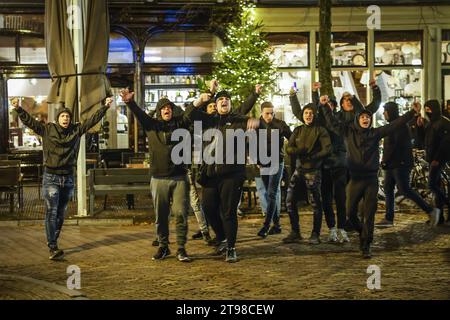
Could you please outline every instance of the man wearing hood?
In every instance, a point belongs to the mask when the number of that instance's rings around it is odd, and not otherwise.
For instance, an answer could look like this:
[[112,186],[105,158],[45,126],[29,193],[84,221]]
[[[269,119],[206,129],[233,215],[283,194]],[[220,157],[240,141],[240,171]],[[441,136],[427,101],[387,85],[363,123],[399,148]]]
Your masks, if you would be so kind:
[[[202,122],[202,126],[203,130],[213,128],[220,131],[223,141],[223,154],[214,156],[223,158],[220,164],[217,160],[210,164],[203,163],[200,169],[200,183],[203,187],[202,192],[202,207],[209,223],[215,232],[217,241],[217,248],[216,253],[220,254],[225,253],[226,257],[225,261],[232,263],[238,261],[235,246],[238,228],[237,213],[238,206],[242,192],[242,188],[245,177],[245,164],[238,163],[237,158],[238,153],[235,146],[230,151],[227,147],[227,137],[226,130],[249,129],[255,129],[260,125],[258,120],[231,112],[232,108],[231,103],[231,96],[229,92],[225,91],[221,91],[216,94],[215,98],[217,113],[212,115],[206,113],[201,110],[202,103],[209,99],[207,94],[202,94],[199,100],[194,103],[195,109],[190,115],[192,121],[198,120]],[[226,163],[227,155],[233,157],[233,163]],[[216,136],[205,148],[216,143]],[[255,92],[254,95],[259,95],[259,92]]]
[[176,219],[177,245],[178,245],[177,255],[177,259],[182,262],[190,262],[191,260],[186,251],[185,246],[187,239],[187,234],[188,228],[187,221],[189,201],[189,185],[186,173],[186,168],[184,164],[174,164],[171,159],[171,152],[177,141],[171,141],[171,134],[177,129],[181,128],[188,129],[191,123],[187,117],[188,109],[183,115],[177,116],[173,116],[173,103],[168,99],[164,98],[158,101],[156,108],[157,120],[149,116],[136,104],[133,98],[134,93],[125,88],[120,94],[123,100],[134,114],[143,127],[147,134],[150,153],[150,172],[152,176],[150,187],[154,205],[156,217],[156,230],[159,242],[159,247],[152,260],[161,260],[171,254],[169,247],[169,218],[170,214],[174,215]]
[[[332,152],[323,162],[321,170],[321,189],[323,209],[327,225],[329,229],[328,242],[338,242],[342,243],[350,241],[345,229],[346,223],[346,209],[345,205],[346,199],[345,190],[348,179],[348,171],[346,165],[346,150],[343,137],[334,133],[333,130],[329,130],[326,126],[326,122],[324,118],[322,108],[318,108],[318,123],[325,128],[330,136],[332,147]],[[319,90],[322,87],[320,82],[313,83],[312,92],[313,103],[318,107],[320,103]],[[294,115],[299,119],[300,105],[295,94],[291,93],[291,104]],[[336,100],[332,99],[326,102],[331,109],[334,115],[338,116],[337,104]],[[336,226],[336,220],[333,207],[333,198],[336,205],[337,227]],[[356,98],[355,103],[360,103]]]
[[43,178],[43,195],[45,203],[45,226],[48,248],[49,246],[51,260],[61,260],[65,257],[63,250],[59,249],[57,243],[63,224],[68,202],[73,195],[74,187],[74,168],[76,165],[80,143],[80,137],[101,120],[112,102],[112,98],[107,98],[104,106],[97,111],[93,116],[82,123],[74,123],[71,110],[67,108],[61,108],[56,115],[56,123],[42,123],[34,119],[23,109],[17,105],[15,107],[23,124],[27,126],[37,134],[42,137],[44,169]]
[[[426,117],[428,118],[429,122],[424,127],[423,121],[419,121],[419,124],[422,124],[423,128],[421,132],[424,137],[424,141],[426,153],[426,161],[430,164],[429,177],[429,187],[435,196],[435,206],[441,210],[441,213],[438,224],[444,223],[444,216],[443,207],[445,204],[450,207],[449,200],[441,188],[441,175],[442,169],[450,159],[450,120],[442,115],[440,105],[437,100],[427,100],[424,105]],[[450,220],[450,212],[447,218],[448,223]]]
[[297,157],[296,164],[296,168],[290,180],[287,192],[286,201],[288,211],[291,225],[291,232],[287,237],[283,239],[283,243],[291,243],[300,241],[302,239],[300,231],[298,208],[297,207],[296,187],[301,177],[306,181],[307,190],[311,193],[314,200],[312,204],[314,216],[313,219],[313,229],[309,241],[312,244],[319,244],[322,219],[322,202],[320,189],[321,183],[321,173],[320,169],[325,158],[331,153],[332,149],[330,138],[328,133],[325,128],[317,124],[317,119],[316,106],[312,103],[305,105],[302,111],[301,117],[303,124],[295,128],[289,140],[287,149],[287,153]]
[[[360,248],[364,258],[371,258],[371,244],[373,240],[374,224],[374,219],[377,208],[378,184],[379,156],[379,143],[382,138],[389,135],[403,126],[416,115],[420,113],[420,105],[414,104],[414,109],[390,123],[384,126],[376,128],[372,128],[372,112],[368,110],[362,110],[356,116],[353,123],[345,123],[334,117],[330,109],[323,102],[321,97],[321,105],[328,127],[344,137],[347,151],[347,162],[350,175],[350,180],[347,186],[346,193],[347,201],[346,205],[347,211],[347,216],[360,235]],[[363,223],[361,224],[357,215],[358,204],[363,198]]]
[[[439,220],[439,209],[434,209],[424,201],[424,200],[416,191],[412,190],[410,183],[410,174],[413,164],[412,146],[410,133],[408,125],[403,125],[383,139],[383,150],[382,167],[385,171],[384,184],[384,188],[386,199],[386,211],[385,218],[377,226],[388,227],[393,226],[395,198],[394,193],[395,185],[401,194],[415,202],[419,207],[429,215],[434,227]],[[389,124],[399,118],[399,112],[398,105],[394,102],[389,102],[384,105],[384,117]]]

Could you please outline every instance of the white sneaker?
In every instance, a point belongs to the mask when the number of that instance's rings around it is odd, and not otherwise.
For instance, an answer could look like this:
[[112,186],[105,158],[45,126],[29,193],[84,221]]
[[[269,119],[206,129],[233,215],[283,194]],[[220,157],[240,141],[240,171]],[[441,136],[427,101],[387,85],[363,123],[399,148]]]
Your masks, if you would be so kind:
[[342,243],[346,242],[350,242],[350,240],[348,236],[346,231],[343,229],[338,229],[339,237],[339,242]]
[[329,230],[330,232],[328,238],[328,242],[337,243],[338,241],[337,229],[334,227]]
[[438,208],[433,208],[429,215],[430,217],[430,226],[432,227],[436,227],[439,221],[440,213],[440,209]]

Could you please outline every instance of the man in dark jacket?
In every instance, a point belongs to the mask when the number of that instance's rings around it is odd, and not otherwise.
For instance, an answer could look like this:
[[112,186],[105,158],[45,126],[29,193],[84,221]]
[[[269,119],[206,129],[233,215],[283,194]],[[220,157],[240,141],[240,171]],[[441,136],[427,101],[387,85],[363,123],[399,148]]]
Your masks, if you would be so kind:
[[[346,149],[343,137],[335,133],[327,128],[323,113],[322,108],[318,108],[318,120],[319,124],[325,127],[329,133],[333,150],[331,154],[324,161],[322,167],[322,176],[321,191],[325,218],[329,231],[328,242],[338,242],[342,243],[351,241],[350,240],[345,229],[346,223],[346,209],[345,205],[346,199],[345,190],[348,180],[348,172],[346,164]],[[320,82],[313,84],[312,92],[313,102],[319,107],[320,101],[318,90],[321,86]],[[338,117],[337,102],[333,99],[325,101],[331,109],[334,115]],[[333,198],[336,204],[337,226],[333,207]],[[361,105],[355,97],[355,104]],[[293,109],[294,111],[294,105],[291,103]]]
[[189,186],[185,164],[175,164],[171,159],[171,152],[177,142],[171,140],[172,133],[177,129],[181,128],[188,129],[191,123],[187,116],[189,109],[182,115],[174,117],[172,111],[173,105],[170,100],[164,98],[157,102],[156,111],[161,117],[161,120],[155,119],[149,116],[137,105],[133,99],[134,93],[124,89],[120,94],[122,98],[141,124],[147,133],[150,153],[150,172],[152,176],[150,187],[154,205],[156,217],[156,230],[159,242],[159,247],[157,253],[153,256],[153,260],[162,260],[171,253],[169,247],[169,214],[175,215],[176,219],[177,245],[178,245],[177,256],[178,260],[182,262],[187,262],[191,261],[185,249],[188,227],[187,220],[189,201]]
[[[395,198],[394,191],[396,185],[399,193],[412,200],[424,211],[431,217],[433,222],[437,222],[439,217],[439,209],[434,209],[424,201],[424,200],[416,191],[412,190],[410,183],[410,174],[413,163],[413,159],[411,138],[408,125],[404,125],[383,139],[383,150],[382,167],[385,171],[384,184],[384,190],[386,198],[386,212],[385,219],[376,225],[386,227],[393,226]],[[387,122],[390,123],[399,118],[399,112],[398,105],[394,102],[389,102],[384,105],[384,116]]]
[[[320,105],[323,109],[328,128],[332,128],[337,133],[344,137],[347,149],[347,160],[350,178],[346,191],[347,201],[346,205],[347,209],[347,217],[360,234],[360,248],[364,258],[371,258],[371,244],[373,240],[374,224],[374,219],[377,208],[378,182],[379,158],[379,143],[382,138],[392,133],[399,128],[403,126],[417,114],[420,112],[420,105],[414,105],[414,109],[387,125],[376,128],[371,128],[372,122],[372,113],[368,110],[362,110],[355,118],[353,123],[349,123],[341,122],[333,116],[331,111],[326,105]],[[361,199],[363,199],[363,221],[362,226],[357,214],[358,206]]]
[[[261,104],[261,113],[259,129],[267,130],[267,140],[258,140],[258,144],[259,146],[263,145],[265,149],[270,153],[266,154],[270,157],[271,147],[271,130],[277,130],[279,139],[277,142],[279,147],[277,151],[279,154],[278,169],[276,173],[268,175],[261,174],[261,178],[264,185],[264,191],[262,196],[264,196],[267,204],[265,215],[265,219],[263,227],[258,231],[258,236],[264,238],[269,234],[276,234],[281,232],[279,210],[277,213],[277,200],[279,197],[281,179],[283,174],[284,166],[284,155],[283,153],[284,139],[290,140],[289,139],[292,133],[289,127],[285,122],[274,117],[274,105],[270,102],[265,102]],[[272,164],[265,164],[261,167],[267,167]],[[269,230],[271,223],[273,223],[273,227]]]
[[296,168],[290,180],[287,192],[286,202],[291,224],[291,232],[287,237],[283,239],[283,243],[290,243],[297,242],[302,239],[300,232],[298,208],[297,209],[296,186],[301,177],[306,181],[307,190],[311,193],[314,200],[312,204],[314,213],[313,224],[313,229],[309,240],[311,244],[316,244],[320,243],[320,233],[322,221],[322,204],[320,188],[321,182],[321,168],[323,160],[331,153],[332,149],[328,132],[321,126],[317,125],[316,107],[311,102],[303,108],[301,118],[304,124],[295,128],[289,140],[287,149],[287,153],[293,155],[297,155]]
[[[445,205],[450,206],[448,197],[445,194],[441,188],[441,173],[444,166],[450,159],[450,120],[447,118],[442,116],[440,104],[437,100],[429,100],[424,104],[425,112],[429,122],[422,130],[422,134],[424,137],[424,141],[426,153],[426,161],[430,164],[429,179],[429,187],[435,196],[435,206],[441,210],[441,213],[438,224],[444,223],[444,217],[443,206]],[[448,223],[450,220],[450,212],[447,218]],[[433,220],[429,220],[432,224]]]
[[[202,129],[217,129],[223,140],[223,154],[214,154],[213,162],[203,163],[200,169],[200,183],[203,187],[202,194],[202,207],[206,215],[208,221],[215,233],[218,244],[217,253],[222,253],[226,251],[226,262],[234,262],[238,261],[235,246],[238,226],[237,217],[237,209],[240,199],[242,191],[242,186],[245,179],[245,163],[239,163],[237,158],[244,154],[241,149],[239,153],[233,143],[233,148],[228,149],[226,129],[256,129],[259,125],[259,120],[240,115],[231,112],[231,97],[229,93],[225,91],[217,92],[215,97],[217,114],[210,115],[200,110],[202,103],[195,103],[196,108],[190,115],[192,121],[198,120],[202,122]],[[210,143],[205,146],[204,151],[204,158],[207,149],[219,142],[219,138],[215,136]],[[231,163],[227,163],[226,159],[234,159]],[[219,151],[216,147],[213,152]],[[220,162],[215,160],[220,158]],[[208,100],[206,96],[204,100]]]
[[16,105],[16,109],[22,122],[42,138],[44,162],[43,187],[43,195],[45,202],[45,226],[48,246],[50,251],[50,260],[61,260],[64,256],[64,252],[58,248],[57,242],[60,235],[63,224],[68,202],[73,195],[74,187],[74,168],[76,165],[80,144],[80,137],[102,119],[113,100],[107,97],[105,106],[101,108],[90,118],[82,123],[74,123],[71,110],[67,108],[63,108],[59,110],[56,116],[56,123],[42,123],[32,118],[25,110]]

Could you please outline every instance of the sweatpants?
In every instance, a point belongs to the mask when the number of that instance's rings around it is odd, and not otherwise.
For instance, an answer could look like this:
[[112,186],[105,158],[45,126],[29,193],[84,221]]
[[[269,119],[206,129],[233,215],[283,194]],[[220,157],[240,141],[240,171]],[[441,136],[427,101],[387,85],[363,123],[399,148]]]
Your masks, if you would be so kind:
[[[377,176],[369,176],[365,177],[357,177],[359,178],[352,177],[347,185],[346,191],[347,203],[346,201],[347,213],[347,217],[360,235],[360,243],[361,249],[370,247],[371,243],[373,242],[374,222],[375,215],[377,208],[378,184],[378,180]],[[358,205],[361,199],[363,200],[360,213],[363,221],[358,218]]]
[[347,168],[343,167],[337,168],[322,168],[322,175],[321,192],[323,204],[323,209],[327,225],[329,229],[336,227],[336,222],[333,207],[333,198],[336,206],[337,226],[340,230],[344,228],[346,220],[346,196],[345,191],[347,183]]
[[156,215],[156,230],[158,237],[160,247],[167,247],[169,238],[169,217],[171,213],[176,218],[176,228],[177,244],[179,248],[184,248],[187,240],[187,236],[188,226],[187,221],[189,201],[189,184],[186,175],[183,176],[165,178],[158,178],[152,177],[150,186]]
[[216,178],[208,180],[203,187],[202,194],[202,207],[205,213],[206,218],[216,235],[217,240],[220,241],[227,240],[228,248],[234,248],[236,242],[238,226],[237,214],[237,210],[241,196],[243,183],[246,178],[242,175],[232,175],[224,177]]

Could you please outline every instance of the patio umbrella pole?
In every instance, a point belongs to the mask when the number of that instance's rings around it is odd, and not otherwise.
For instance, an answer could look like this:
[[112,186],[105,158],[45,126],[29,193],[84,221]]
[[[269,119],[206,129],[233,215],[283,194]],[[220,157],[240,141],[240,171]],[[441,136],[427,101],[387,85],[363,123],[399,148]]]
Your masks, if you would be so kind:
[[[85,135],[83,135],[80,140],[80,145],[77,164],[77,216],[82,217],[87,216],[86,174],[86,152],[85,143],[86,145]],[[86,7],[84,4],[84,0],[73,0],[72,4],[80,9],[81,19],[81,28],[72,28],[73,34],[72,38],[74,54],[74,59],[76,67],[76,71],[78,74],[82,73],[83,67],[84,36]],[[77,76],[77,100],[79,119],[81,119],[81,76]]]

